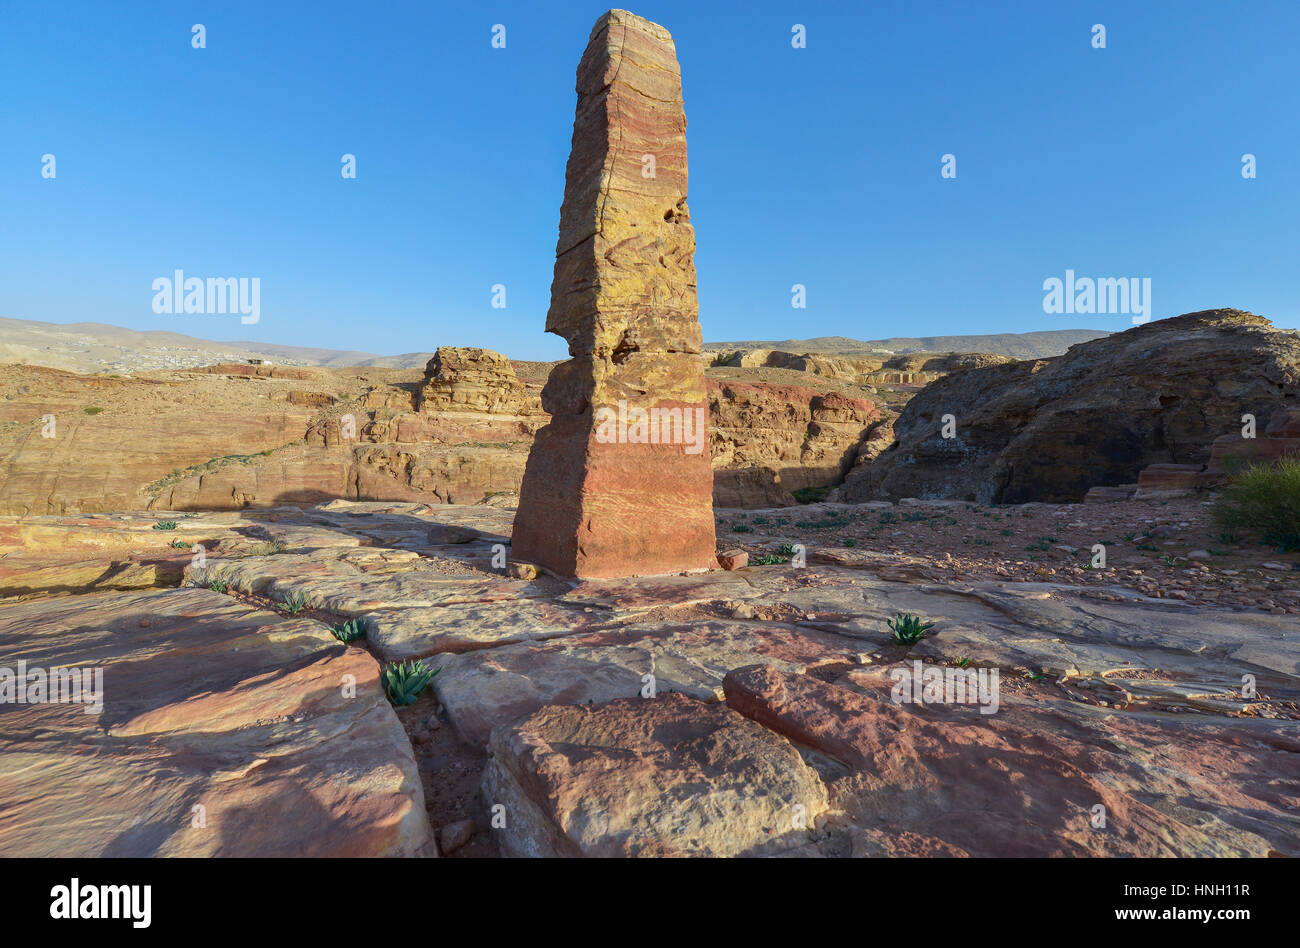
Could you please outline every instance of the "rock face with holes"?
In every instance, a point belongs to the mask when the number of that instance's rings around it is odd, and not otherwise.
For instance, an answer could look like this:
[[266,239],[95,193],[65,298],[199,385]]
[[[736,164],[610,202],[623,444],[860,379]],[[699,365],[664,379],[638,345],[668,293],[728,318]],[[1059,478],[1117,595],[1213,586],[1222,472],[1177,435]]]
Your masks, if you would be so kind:
[[[910,401],[894,425],[897,441],[871,464],[857,467],[839,493],[845,501],[909,497],[1003,503],[1078,501],[1092,487],[1135,483],[1139,472],[1150,465],[1204,465],[1211,457],[1211,445],[1222,435],[1240,434],[1243,413],[1265,417],[1300,400],[1300,334],[1274,328],[1266,318],[1236,310],[1218,309],[1163,319],[1072,347],[1064,356],[958,371],[931,384]],[[944,437],[945,416],[952,416],[951,437]]]
[[525,470],[514,534],[513,557],[563,576],[593,577],[661,573],[710,568],[715,550],[707,407],[693,254],[695,242],[687,204],[687,161],[680,73],[671,36],[661,26],[615,9],[599,17],[577,71],[578,99],[546,329],[568,339],[571,358],[553,370],[541,396],[552,421],[538,432]]

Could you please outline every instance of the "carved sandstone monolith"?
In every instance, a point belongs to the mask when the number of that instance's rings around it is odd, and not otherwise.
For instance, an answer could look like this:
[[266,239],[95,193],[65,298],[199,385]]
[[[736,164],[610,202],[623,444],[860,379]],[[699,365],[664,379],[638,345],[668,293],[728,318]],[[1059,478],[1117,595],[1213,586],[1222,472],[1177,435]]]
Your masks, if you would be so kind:
[[553,369],[541,397],[552,421],[539,431],[528,458],[513,535],[512,558],[569,577],[615,577],[716,567],[708,420],[693,252],[694,236],[687,206],[687,162],[680,72],[671,35],[661,27],[625,11],[613,10],[599,17],[577,71],[578,98],[546,330],[568,339],[570,359]]

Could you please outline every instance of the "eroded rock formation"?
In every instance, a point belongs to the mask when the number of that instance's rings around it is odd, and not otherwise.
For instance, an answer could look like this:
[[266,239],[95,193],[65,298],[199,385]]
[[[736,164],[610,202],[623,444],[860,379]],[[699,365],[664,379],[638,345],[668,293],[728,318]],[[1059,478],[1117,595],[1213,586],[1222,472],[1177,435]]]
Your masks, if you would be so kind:
[[694,233],[687,204],[686,122],[673,40],[664,28],[624,11],[614,9],[598,19],[576,73],[578,98],[546,330],[567,338],[571,359],[554,368],[541,396],[552,421],[536,434],[521,489],[512,553],[517,561],[539,565],[561,575],[586,577],[665,573],[714,566],[715,541],[711,502],[712,474],[707,448],[707,411],[694,263]]
[[[1094,485],[1136,484],[1139,472],[1153,464],[1205,465],[1215,439],[1241,431],[1243,413],[1265,418],[1300,399],[1300,335],[1275,328],[1264,317],[1224,308],[1164,319],[1074,347],[1057,358],[988,366],[955,373],[927,386],[910,401],[894,425],[898,441],[874,462],[856,467],[839,493],[847,501],[908,497],[963,499],[996,503],[1079,500]],[[955,436],[943,438],[944,415],[953,416]]]

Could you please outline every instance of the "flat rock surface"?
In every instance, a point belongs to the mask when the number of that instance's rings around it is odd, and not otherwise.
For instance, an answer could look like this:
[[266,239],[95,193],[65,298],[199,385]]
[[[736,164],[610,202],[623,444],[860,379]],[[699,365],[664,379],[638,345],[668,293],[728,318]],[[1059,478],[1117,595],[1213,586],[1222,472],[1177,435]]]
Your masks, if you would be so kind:
[[408,856],[428,851],[431,835],[418,776],[407,737],[379,687],[377,664],[363,650],[343,647],[317,621],[281,618],[205,589],[177,589],[130,593],[102,593],[13,605],[0,609],[0,652],[11,666],[21,658],[30,669],[65,667],[102,670],[103,708],[83,703],[0,703],[0,801],[0,850],[9,856]]
[[648,699],[620,699],[595,710],[573,707],[546,707],[514,726],[493,733],[483,787],[485,800],[505,817],[505,826],[495,831],[504,854],[512,856],[707,856],[770,855],[808,842],[806,829],[826,807],[826,790],[789,741],[724,707],[705,705],[679,693]]
[[[816,504],[798,512],[759,512],[739,541],[757,553],[807,559],[704,573],[603,580],[515,579],[488,564],[509,510],[336,502],[317,509],[190,515],[116,515],[0,519],[0,643],[9,665],[104,667],[107,704],[94,716],[66,704],[0,704],[0,737],[7,765],[0,786],[0,843],[17,854],[411,853],[430,850],[423,798],[440,827],[472,817],[484,831],[458,852],[745,853],[791,856],[910,855],[1296,855],[1300,649],[1292,614],[1225,609],[1058,570],[1035,581],[980,573],[932,554],[889,547],[889,512],[910,530],[946,529],[947,519],[1052,518],[1068,526],[1084,516],[1075,505],[986,510],[963,504]],[[962,668],[1000,674],[996,713],[954,702],[900,705],[891,702],[892,675],[917,666],[946,673]],[[395,715],[377,688],[378,662],[421,657],[439,671],[427,696]],[[826,804],[808,804],[799,828],[771,821],[770,803],[796,784]],[[886,621],[904,611],[935,625],[912,645],[893,643]],[[1152,538],[1196,528],[1192,509],[1173,502]],[[861,546],[818,543],[841,524],[867,525]],[[328,630],[346,617],[361,620],[367,634],[347,649]],[[768,737],[739,737],[719,714],[728,703]],[[520,825],[489,830],[488,795],[503,800]],[[102,585],[163,584],[183,564],[185,587],[104,590]],[[703,735],[716,733],[738,757],[729,771]],[[773,747],[791,747],[807,770],[772,763]],[[757,781],[749,798],[734,788],[738,773]],[[345,677],[355,677],[358,698],[341,696]],[[191,825],[196,804],[205,807],[206,829]],[[1107,827],[1092,826],[1093,807],[1103,806]],[[496,763],[484,783],[489,743]]]
[[439,658],[443,669],[433,684],[452,724],[465,742],[482,746],[492,728],[549,704],[594,705],[643,693],[652,678],[655,692],[681,692],[703,701],[722,700],[722,680],[729,669],[763,660],[785,669],[803,671],[826,664],[859,661],[861,648],[852,640],[819,632],[779,626],[763,627],[741,622],[713,620],[688,623],[666,622],[634,625],[539,643],[527,643]]
[[1300,849],[1300,817],[1293,812],[1300,789],[1299,745],[1292,722],[1239,719],[1231,721],[1107,712],[1059,700],[1035,701],[1004,694],[998,711],[984,716],[976,706],[899,703],[892,699],[892,681],[880,670],[855,670],[834,684],[763,665],[733,670],[726,679],[727,705],[799,743],[820,750],[850,771],[830,784],[832,805],[844,815],[857,852],[863,855],[1086,856],[1236,856],[1295,855]]

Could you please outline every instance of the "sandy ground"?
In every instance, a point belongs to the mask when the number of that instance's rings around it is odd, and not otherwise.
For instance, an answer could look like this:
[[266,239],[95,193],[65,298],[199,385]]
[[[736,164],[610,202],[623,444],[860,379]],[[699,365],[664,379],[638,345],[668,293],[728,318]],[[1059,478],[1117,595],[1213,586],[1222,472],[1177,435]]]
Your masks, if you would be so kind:
[[[1034,504],[994,507],[958,502],[904,502],[900,504],[823,505],[767,511],[720,511],[718,517],[719,546],[738,546],[754,556],[773,555],[782,543],[803,543],[809,556],[821,549],[843,547],[884,553],[924,572],[934,583],[975,580],[1051,581],[1098,587],[1096,595],[1106,599],[1105,586],[1118,585],[1155,598],[1171,598],[1224,609],[1300,615],[1300,554],[1278,552],[1246,534],[1228,540],[1212,522],[1209,502],[1194,497],[1164,501],[1132,501],[1103,504]],[[1105,547],[1105,566],[1093,567],[1095,544]]]

